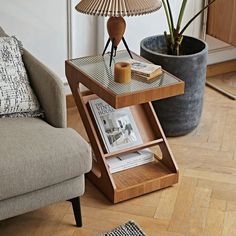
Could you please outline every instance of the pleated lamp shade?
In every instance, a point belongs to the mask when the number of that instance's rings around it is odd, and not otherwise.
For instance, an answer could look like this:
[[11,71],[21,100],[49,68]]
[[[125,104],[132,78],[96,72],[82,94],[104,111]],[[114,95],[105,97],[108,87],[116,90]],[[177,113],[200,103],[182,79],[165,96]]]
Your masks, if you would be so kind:
[[161,6],[162,5],[161,0],[81,0],[79,4],[76,6],[76,10],[82,13],[91,15],[104,16],[116,17],[123,16],[134,16],[146,14],[151,13],[158,10]]

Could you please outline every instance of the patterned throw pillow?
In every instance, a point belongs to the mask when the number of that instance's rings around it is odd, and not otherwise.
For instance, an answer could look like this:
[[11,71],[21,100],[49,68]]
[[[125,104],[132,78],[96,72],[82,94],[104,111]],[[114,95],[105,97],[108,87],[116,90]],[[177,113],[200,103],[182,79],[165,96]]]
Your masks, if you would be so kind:
[[18,40],[14,37],[0,37],[0,117],[33,117],[43,115],[40,111],[40,106],[38,101],[31,88],[24,65],[21,54],[21,49]]

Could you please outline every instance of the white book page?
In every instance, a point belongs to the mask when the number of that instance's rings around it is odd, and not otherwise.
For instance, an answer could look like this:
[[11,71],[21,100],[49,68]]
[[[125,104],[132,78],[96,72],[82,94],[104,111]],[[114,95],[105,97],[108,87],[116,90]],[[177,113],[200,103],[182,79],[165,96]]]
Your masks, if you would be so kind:
[[146,63],[139,61],[131,59],[127,62],[131,64],[131,67],[132,71],[144,73],[148,74],[152,74],[154,72],[159,69],[161,69],[161,67],[162,66],[148,63]]
[[138,151],[127,154],[120,156],[110,158],[106,160],[107,163],[110,168],[112,168],[127,165],[127,164],[139,162],[144,160],[149,159],[153,157],[153,153],[148,149],[144,149],[139,151]]
[[139,166],[149,163],[154,161],[154,157],[138,162],[129,164],[124,166],[112,168],[109,168],[111,173],[114,173],[125,170]]

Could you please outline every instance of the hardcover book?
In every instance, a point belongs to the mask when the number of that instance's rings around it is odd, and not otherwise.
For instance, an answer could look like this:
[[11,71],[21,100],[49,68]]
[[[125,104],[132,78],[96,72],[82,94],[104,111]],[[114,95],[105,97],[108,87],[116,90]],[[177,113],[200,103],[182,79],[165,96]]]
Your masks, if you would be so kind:
[[159,75],[162,74],[162,69],[160,65],[155,65],[150,63],[146,63],[139,61],[131,59],[127,62],[131,64],[131,68],[132,72],[144,77],[148,78],[146,79],[150,79],[154,78]]
[[103,141],[106,148],[108,152],[112,152],[117,151],[121,149],[127,148],[141,144],[142,144],[142,140],[134,119],[132,114],[129,108],[127,107],[119,109],[115,109],[108,104],[100,98],[98,99],[88,101],[95,119]]

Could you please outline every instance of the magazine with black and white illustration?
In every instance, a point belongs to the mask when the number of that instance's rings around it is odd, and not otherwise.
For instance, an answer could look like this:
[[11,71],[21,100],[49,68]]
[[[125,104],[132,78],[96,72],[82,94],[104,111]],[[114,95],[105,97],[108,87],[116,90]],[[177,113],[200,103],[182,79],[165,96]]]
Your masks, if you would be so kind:
[[94,116],[106,148],[108,152],[112,152],[138,145],[142,144],[142,140],[132,114],[128,107],[125,108],[115,109],[108,104],[100,98],[95,100],[90,100],[89,102],[92,112]]

